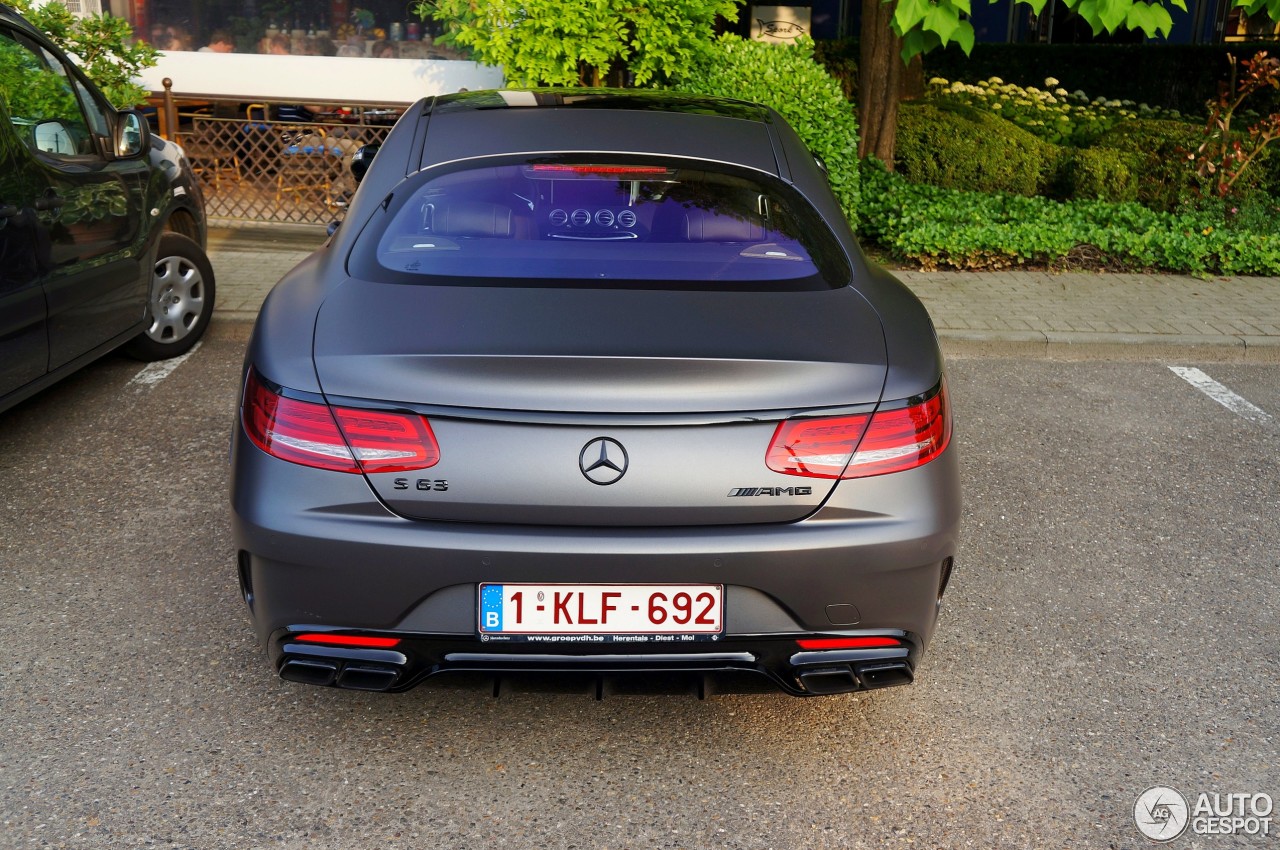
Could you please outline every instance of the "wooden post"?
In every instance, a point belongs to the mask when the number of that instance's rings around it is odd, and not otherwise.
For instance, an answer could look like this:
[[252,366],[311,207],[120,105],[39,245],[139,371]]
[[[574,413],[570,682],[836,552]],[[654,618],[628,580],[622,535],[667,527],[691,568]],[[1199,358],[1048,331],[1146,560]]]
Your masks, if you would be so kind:
[[173,81],[168,76],[161,81],[164,88],[164,97],[163,108],[160,115],[160,135],[167,140],[173,140],[176,136],[179,127],[175,103],[172,92]]

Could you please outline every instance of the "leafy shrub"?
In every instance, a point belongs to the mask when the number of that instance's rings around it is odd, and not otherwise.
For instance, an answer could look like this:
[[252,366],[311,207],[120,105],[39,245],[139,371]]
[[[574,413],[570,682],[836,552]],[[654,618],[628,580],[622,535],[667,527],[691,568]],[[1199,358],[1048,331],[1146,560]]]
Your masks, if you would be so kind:
[[894,258],[917,261],[927,268],[1006,268],[1027,263],[1055,265],[1085,245],[1111,267],[1170,270],[1175,272],[1274,275],[1280,272],[1280,236],[1251,231],[1223,218],[1220,210],[1204,208],[1175,213],[1153,211],[1137,204],[1096,201],[1055,202],[1044,198],[957,191],[911,183],[870,161],[863,166],[863,238],[886,249]]
[[[1280,110],[1262,118],[1242,133],[1232,130],[1232,119],[1243,115],[1242,104],[1254,94],[1269,89],[1280,88],[1280,61],[1260,50],[1253,58],[1239,61],[1229,54],[1230,84],[1220,90],[1217,100],[1211,104],[1201,143],[1188,159],[1195,164],[1202,192],[1224,198],[1241,195],[1243,187],[1262,178],[1254,176],[1258,169],[1249,167],[1263,162],[1270,151],[1269,147],[1280,135]],[[1241,78],[1238,73],[1238,65],[1246,72]]]
[[1183,122],[1167,120],[1139,119],[1118,125],[1100,137],[1096,145],[1132,155],[1137,172],[1138,187],[1137,200],[1152,209],[1171,211],[1195,195],[1198,181],[1188,162],[1187,155],[1199,145],[1201,132],[1198,127]]
[[1280,237],[1280,200],[1265,192],[1258,191],[1240,198],[1225,199],[1214,195],[1201,196],[1184,205],[1180,211],[1203,216],[1206,220],[1225,222],[1232,230]]
[[[1116,150],[1128,154],[1137,182],[1137,200],[1154,210],[1172,211],[1196,199],[1203,191],[1202,182],[1194,170],[1194,162],[1188,155],[1196,151],[1205,139],[1203,128],[1180,121],[1148,119],[1139,119],[1119,124],[1099,138],[1097,147]],[[1257,192],[1280,194],[1280,158],[1272,148],[1259,152],[1252,168],[1239,178],[1234,187],[1238,202]],[[1240,138],[1244,133],[1232,133],[1229,138]]]
[[1095,199],[1116,202],[1137,201],[1139,192],[1138,157],[1134,154],[1106,148],[1068,148],[1062,148],[1062,156],[1059,160],[1054,183],[1054,194],[1060,198]]
[[754,101],[771,107],[782,115],[812,152],[826,164],[831,186],[851,226],[856,228],[859,204],[859,185],[857,124],[853,108],[845,99],[839,84],[813,59],[813,42],[807,38],[798,40],[794,45],[766,44],[727,34],[717,39],[694,72],[678,80],[675,87],[688,92]]
[[1040,192],[1048,175],[1052,174],[1058,157],[1057,148],[989,112],[957,104],[903,103],[899,107],[895,169],[909,181],[950,188],[1031,196]]

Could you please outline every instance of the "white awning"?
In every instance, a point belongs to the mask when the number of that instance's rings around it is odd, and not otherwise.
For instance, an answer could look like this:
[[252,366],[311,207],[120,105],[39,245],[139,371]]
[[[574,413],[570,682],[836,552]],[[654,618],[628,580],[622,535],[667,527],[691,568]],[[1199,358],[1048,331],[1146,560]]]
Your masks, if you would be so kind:
[[174,95],[245,100],[293,100],[300,103],[343,104],[380,103],[409,105],[422,97],[468,90],[502,88],[504,80],[502,69],[469,61],[243,54],[227,54],[208,52],[163,52],[157,65],[140,73],[140,84],[154,92],[163,92],[163,78],[172,79]]

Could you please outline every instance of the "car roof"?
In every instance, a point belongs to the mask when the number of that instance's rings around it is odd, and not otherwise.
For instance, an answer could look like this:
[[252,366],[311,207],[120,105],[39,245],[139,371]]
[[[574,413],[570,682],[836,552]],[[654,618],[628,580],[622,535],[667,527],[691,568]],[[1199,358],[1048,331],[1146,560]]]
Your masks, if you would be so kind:
[[482,156],[583,151],[587,139],[589,152],[677,156],[742,165],[777,175],[786,168],[780,161],[778,135],[771,110],[756,103],[666,91],[579,89],[549,89],[541,90],[461,92],[426,100],[423,112],[428,123],[421,166]]
[[760,121],[766,120],[767,112],[761,105],[739,100],[663,90],[621,89],[556,88],[536,90],[498,90],[470,92],[466,91],[436,97],[429,108],[434,114],[491,109],[564,108],[667,112],[714,115]]

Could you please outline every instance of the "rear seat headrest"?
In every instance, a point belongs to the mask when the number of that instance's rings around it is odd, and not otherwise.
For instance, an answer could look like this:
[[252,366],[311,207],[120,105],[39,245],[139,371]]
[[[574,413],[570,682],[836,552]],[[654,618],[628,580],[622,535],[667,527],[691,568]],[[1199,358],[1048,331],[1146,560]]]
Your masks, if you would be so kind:
[[698,209],[691,209],[685,213],[685,238],[694,242],[758,242],[764,240],[765,230],[762,224],[755,220],[720,214]]
[[456,201],[434,204],[430,219],[432,232],[443,236],[469,237],[511,238],[513,210],[505,206],[481,201]]

